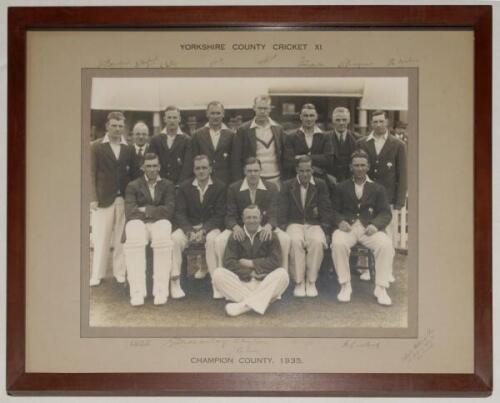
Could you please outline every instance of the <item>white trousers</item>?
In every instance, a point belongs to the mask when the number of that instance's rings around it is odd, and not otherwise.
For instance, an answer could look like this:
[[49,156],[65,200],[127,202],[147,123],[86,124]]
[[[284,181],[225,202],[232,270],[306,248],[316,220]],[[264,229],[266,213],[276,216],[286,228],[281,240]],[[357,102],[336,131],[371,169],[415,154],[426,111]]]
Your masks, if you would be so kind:
[[292,279],[297,283],[302,283],[306,278],[310,282],[316,282],[324,254],[324,250],[327,246],[326,237],[320,225],[296,224],[289,224],[286,231],[291,240],[291,245],[290,262],[289,266]]
[[153,295],[156,297],[168,297],[169,293],[169,287],[170,275],[172,264],[172,250],[173,244],[171,238],[171,224],[168,220],[164,219],[151,223],[145,223],[140,220],[132,220],[127,223],[126,228],[126,241],[124,246],[125,258],[127,270],[127,277],[130,287],[130,294],[131,298],[135,296],[147,297],[146,282],[146,257],[145,248],[150,240],[153,251]]
[[126,269],[123,252],[123,247],[121,240],[125,224],[124,201],[123,197],[117,197],[111,206],[103,208],[99,208],[92,213],[92,231],[94,248],[93,253],[93,259],[91,273],[92,279],[98,281],[105,277],[107,267],[109,259],[110,245],[113,244],[113,275],[121,279],[125,277]]
[[[290,238],[287,233],[283,231],[278,228],[274,230],[278,238],[281,247],[282,257],[282,267],[288,270],[289,254],[290,252],[291,242]],[[217,265],[221,267],[223,266],[223,259],[226,247],[229,239],[232,234],[231,230],[226,229],[217,237],[216,241],[216,245]]]
[[358,242],[370,249],[374,254],[376,275],[375,284],[386,288],[389,287],[389,280],[392,275],[392,267],[395,252],[391,240],[386,233],[379,231],[370,236],[364,235],[365,227],[357,220],[351,227],[351,232],[345,232],[338,229],[332,234],[332,256],[339,283],[344,284],[351,281],[350,273],[349,258],[351,248]]
[[283,268],[277,268],[270,273],[261,281],[254,279],[248,282],[241,281],[237,275],[231,271],[224,268],[217,268],[213,274],[213,278],[214,284],[221,294],[227,299],[236,302],[241,302],[253,310],[263,315],[269,306],[274,300],[279,299],[288,286],[289,282],[288,272]]
[[[173,256],[173,272],[172,276],[179,276],[181,272],[182,258],[182,253],[188,244],[188,239],[183,230],[180,228],[173,232],[172,237],[174,243]],[[218,235],[221,233],[219,229],[215,229],[206,234],[205,253],[208,270],[211,276],[217,266],[217,262],[215,242]]]

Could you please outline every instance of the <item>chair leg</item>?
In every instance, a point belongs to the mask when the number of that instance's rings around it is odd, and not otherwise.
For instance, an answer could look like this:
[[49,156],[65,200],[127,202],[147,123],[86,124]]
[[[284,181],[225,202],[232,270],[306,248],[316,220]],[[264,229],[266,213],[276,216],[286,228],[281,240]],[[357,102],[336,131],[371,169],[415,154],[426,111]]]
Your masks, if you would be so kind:
[[187,266],[188,262],[188,258],[186,254],[187,253],[182,253],[182,260],[180,276],[181,287],[184,289],[184,285],[186,284],[188,276],[188,268]]
[[368,264],[371,277],[373,281],[374,283],[375,281],[376,272],[375,269],[375,259],[374,255],[372,251],[369,251],[368,256]]
[[150,244],[149,243],[146,247],[146,284],[147,296],[152,295],[153,285],[153,251]]

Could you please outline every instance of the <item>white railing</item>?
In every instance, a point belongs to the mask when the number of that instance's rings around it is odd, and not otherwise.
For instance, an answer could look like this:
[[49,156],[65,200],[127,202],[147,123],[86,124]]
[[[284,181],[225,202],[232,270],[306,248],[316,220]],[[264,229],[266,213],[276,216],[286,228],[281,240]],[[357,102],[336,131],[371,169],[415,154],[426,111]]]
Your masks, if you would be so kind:
[[398,212],[396,216],[393,234],[393,244],[395,248],[400,250],[407,251],[408,249],[408,208],[407,210],[408,200],[405,206]]

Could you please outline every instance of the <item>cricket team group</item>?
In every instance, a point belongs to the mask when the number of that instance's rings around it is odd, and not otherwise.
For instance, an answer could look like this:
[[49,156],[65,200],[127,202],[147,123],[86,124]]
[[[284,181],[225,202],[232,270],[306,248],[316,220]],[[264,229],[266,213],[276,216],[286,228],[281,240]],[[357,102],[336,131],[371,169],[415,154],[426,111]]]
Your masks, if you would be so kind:
[[[392,305],[388,290],[393,280],[393,263],[395,252],[392,239],[394,217],[405,204],[407,188],[406,144],[391,134],[386,111],[372,112],[370,133],[362,138],[349,129],[350,115],[348,108],[336,107],[331,115],[333,131],[323,131],[317,126],[318,112],[312,103],[304,104],[300,113],[301,127],[291,133],[285,133],[281,125],[270,118],[271,98],[263,94],[254,99],[254,118],[233,131],[224,124],[224,105],[217,101],[209,102],[206,110],[207,124],[189,136],[180,130],[181,113],[176,106],[168,106],[163,113],[165,129],[149,138],[149,126],[143,121],[135,122],[132,131],[135,142],[129,146],[124,137],[125,117],[122,112],[112,112],[107,115],[105,136],[91,143],[91,199],[93,251],[90,286],[99,286],[108,266],[111,243],[113,274],[117,282],[129,284],[131,306],[142,306],[147,296],[146,281],[146,246],[152,247],[154,305],[164,305],[169,298],[183,298],[185,294],[180,281],[183,251],[192,244],[204,245],[206,262],[193,276],[200,280],[210,275],[213,297],[227,299],[225,309],[228,316],[237,316],[252,310],[264,315],[268,305],[279,298],[292,282],[294,298],[313,298],[318,296],[316,282],[325,251],[330,249],[339,284],[338,301],[348,303],[352,295],[350,261],[351,248],[358,243],[372,250],[375,262],[374,296],[379,305]],[[370,279],[370,272],[363,271],[360,279]]]

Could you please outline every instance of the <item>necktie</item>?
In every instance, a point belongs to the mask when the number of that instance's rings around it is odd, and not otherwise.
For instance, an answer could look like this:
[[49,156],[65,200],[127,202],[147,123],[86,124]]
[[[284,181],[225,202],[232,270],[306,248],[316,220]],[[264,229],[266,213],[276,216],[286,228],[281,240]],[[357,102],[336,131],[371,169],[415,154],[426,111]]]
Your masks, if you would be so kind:
[[143,146],[139,147],[138,155],[142,157],[143,155],[143,147],[141,147]]

